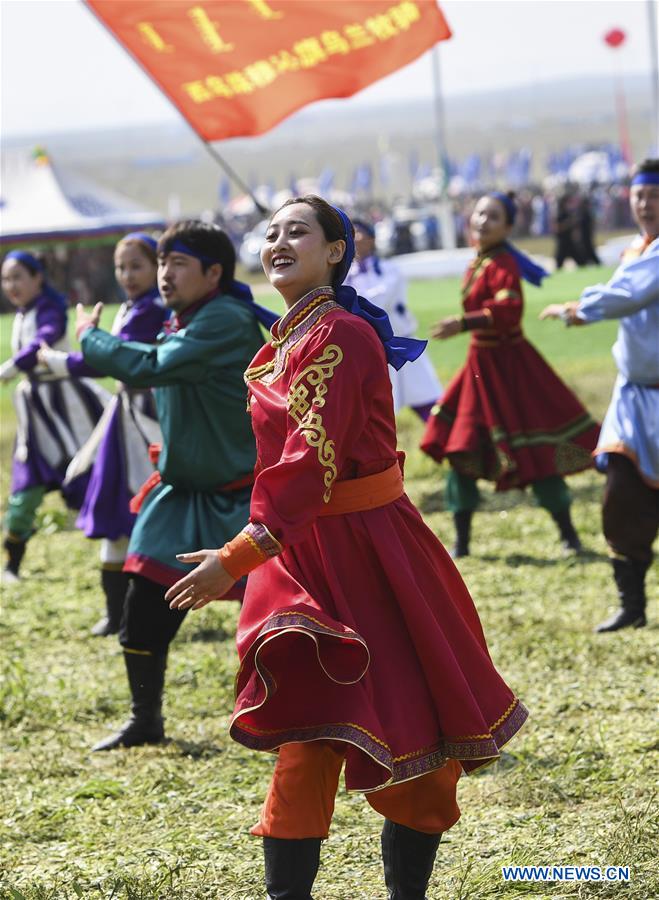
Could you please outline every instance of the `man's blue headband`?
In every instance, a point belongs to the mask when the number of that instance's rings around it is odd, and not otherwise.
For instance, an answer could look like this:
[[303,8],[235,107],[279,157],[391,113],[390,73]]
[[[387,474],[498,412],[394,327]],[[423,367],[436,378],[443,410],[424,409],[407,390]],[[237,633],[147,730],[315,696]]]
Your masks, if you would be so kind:
[[222,264],[219,259],[213,259],[206,255],[198,251],[193,249],[187,245],[181,240],[177,238],[168,245],[168,253],[177,252],[198,259],[202,264],[207,265]]
[[632,179],[631,186],[640,185],[659,185],[659,172],[642,172],[635,175]]

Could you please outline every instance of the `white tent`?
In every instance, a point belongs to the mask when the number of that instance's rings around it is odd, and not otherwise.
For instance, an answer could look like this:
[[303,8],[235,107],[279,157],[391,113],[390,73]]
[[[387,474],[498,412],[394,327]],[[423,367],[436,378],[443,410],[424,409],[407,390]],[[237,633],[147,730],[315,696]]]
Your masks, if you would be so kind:
[[5,150],[2,155],[0,189],[0,243],[4,244],[34,241],[70,240],[143,228],[162,228],[165,223],[161,214],[142,208],[131,200],[99,186],[81,176],[58,169],[42,150]]

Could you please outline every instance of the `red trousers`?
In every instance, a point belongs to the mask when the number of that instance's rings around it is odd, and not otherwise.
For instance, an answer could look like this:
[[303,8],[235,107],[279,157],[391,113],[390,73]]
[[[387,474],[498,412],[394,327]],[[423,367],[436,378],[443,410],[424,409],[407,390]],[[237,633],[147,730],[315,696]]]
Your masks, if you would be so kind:
[[[293,839],[328,837],[345,749],[343,742],[319,741],[288,743],[280,748],[271,783],[258,823],[250,832],[258,836]],[[422,832],[434,834],[443,833],[456,823],[460,816],[456,798],[456,788],[462,769],[457,760],[449,760],[445,766],[417,778],[365,794],[367,801],[381,815],[394,822]]]

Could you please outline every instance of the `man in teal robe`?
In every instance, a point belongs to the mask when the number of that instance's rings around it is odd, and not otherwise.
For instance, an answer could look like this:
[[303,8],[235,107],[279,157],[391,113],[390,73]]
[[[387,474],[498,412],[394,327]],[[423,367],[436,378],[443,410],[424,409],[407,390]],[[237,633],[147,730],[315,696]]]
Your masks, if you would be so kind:
[[79,307],[78,331],[85,360],[96,369],[134,388],[153,388],[163,437],[162,448],[153,450],[157,468],[138,496],[141,506],[130,541],[125,568],[131,575],[119,634],[132,697],[132,715],[118,732],[95,745],[94,751],[159,742],[165,738],[161,708],[168,649],[185,615],[169,608],[164,599],[165,591],[189,568],[175,558],[181,552],[223,545],[247,523],[256,452],[248,414],[243,373],[263,341],[257,318],[267,322],[267,312],[254,305],[248,288],[234,281],[235,252],[227,235],[217,227],[197,222],[182,222],[165,231],[158,244],[158,282],[162,299],[175,315],[156,345],[122,341],[97,327],[102,306],[98,304],[91,316]]

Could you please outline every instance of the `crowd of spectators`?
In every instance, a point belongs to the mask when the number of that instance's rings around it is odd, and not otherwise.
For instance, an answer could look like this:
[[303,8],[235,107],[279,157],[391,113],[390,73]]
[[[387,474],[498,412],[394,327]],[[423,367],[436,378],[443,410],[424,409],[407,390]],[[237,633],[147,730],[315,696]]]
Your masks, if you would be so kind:
[[[516,193],[518,213],[513,237],[554,237],[556,242],[556,264],[560,267],[563,259],[571,257],[579,266],[597,261],[592,239],[595,226],[600,234],[634,228],[629,215],[629,188],[627,184],[614,183],[583,188],[568,184],[549,189],[536,186],[525,187]],[[66,293],[71,303],[81,302],[87,304],[100,300],[109,303],[120,302],[121,296],[113,275],[113,241],[106,244],[58,244],[42,252],[54,286]],[[441,238],[433,206],[411,198],[402,199],[390,207],[375,200],[355,201],[353,212],[379,225],[381,233],[388,235],[385,246],[380,249],[383,256],[441,247]],[[469,193],[451,198],[458,247],[469,245],[468,221],[478,196]],[[216,219],[232,237],[238,249],[245,234],[264,217],[256,208],[252,214],[233,217],[218,209]],[[0,298],[0,310],[5,311],[9,308],[4,298]]]

